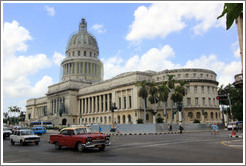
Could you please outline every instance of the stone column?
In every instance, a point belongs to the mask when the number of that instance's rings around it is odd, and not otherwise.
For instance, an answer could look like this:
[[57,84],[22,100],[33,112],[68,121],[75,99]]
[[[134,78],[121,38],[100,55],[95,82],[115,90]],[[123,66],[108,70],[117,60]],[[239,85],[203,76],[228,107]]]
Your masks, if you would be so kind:
[[92,113],[96,112],[95,111],[94,105],[95,101],[94,96],[92,98]]
[[98,112],[98,98],[99,97],[95,96],[95,112]]
[[99,97],[99,112],[102,112],[102,108],[101,110],[102,106],[101,95]]
[[88,100],[88,112],[91,113],[91,97],[89,97]]
[[88,100],[87,102],[88,98],[85,98],[85,114],[89,113],[88,112],[88,106],[87,108],[88,104]]

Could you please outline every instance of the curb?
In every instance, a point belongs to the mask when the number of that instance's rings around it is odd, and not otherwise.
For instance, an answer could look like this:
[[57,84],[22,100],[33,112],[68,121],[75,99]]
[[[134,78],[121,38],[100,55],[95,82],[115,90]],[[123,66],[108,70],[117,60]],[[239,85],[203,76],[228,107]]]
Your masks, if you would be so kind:
[[116,135],[157,135],[172,134],[179,134],[179,132],[160,132],[158,133],[103,133],[103,134],[115,136]]
[[243,138],[243,136],[233,135],[228,135],[228,137],[237,138]]

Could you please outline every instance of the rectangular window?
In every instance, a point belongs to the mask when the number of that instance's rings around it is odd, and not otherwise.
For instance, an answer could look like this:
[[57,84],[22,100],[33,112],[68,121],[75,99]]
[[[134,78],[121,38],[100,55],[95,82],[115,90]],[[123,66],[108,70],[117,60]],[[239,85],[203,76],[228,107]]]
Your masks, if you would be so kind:
[[121,109],[121,97],[119,97],[119,109]]
[[126,109],[126,96],[124,96],[124,109]]
[[129,96],[129,108],[132,108],[132,105],[131,96]]
[[78,56],[80,56],[80,51],[78,51]]
[[157,77],[157,81],[159,81],[159,77]]
[[195,98],[195,105],[198,105],[198,98]]
[[193,76],[193,78],[196,78],[196,73],[194,73]]
[[204,86],[201,86],[201,92],[204,93]]
[[208,98],[208,105],[211,106],[211,98]]
[[213,98],[213,104],[215,107],[215,98]]
[[190,90],[190,86],[186,86],[187,94]]
[[203,74],[200,74],[200,77],[203,78]]
[[207,87],[208,95],[210,92],[210,87]]
[[163,80],[165,80],[165,76],[163,76]]
[[190,106],[191,104],[191,98],[187,98],[187,106]]
[[188,78],[189,76],[189,74],[185,74],[187,75],[184,77]]
[[86,56],[86,51],[84,51],[84,56]]
[[205,98],[202,98],[203,104],[204,107],[205,105]]
[[178,73],[177,78],[180,78],[182,76],[179,74]]
[[194,86],[194,92],[197,92],[197,86]]

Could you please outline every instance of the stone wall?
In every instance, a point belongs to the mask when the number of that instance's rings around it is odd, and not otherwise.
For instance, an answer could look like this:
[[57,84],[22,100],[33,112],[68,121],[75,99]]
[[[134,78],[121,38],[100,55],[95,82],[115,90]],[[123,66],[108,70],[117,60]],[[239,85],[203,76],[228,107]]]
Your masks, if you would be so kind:
[[[168,132],[168,124],[161,123],[163,124],[120,124],[116,125],[117,129],[116,132],[125,133],[143,133],[162,132]],[[187,124],[183,125],[185,131],[204,130],[210,130],[211,128],[211,124],[189,123],[191,124]],[[94,132],[99,132],[99,126],[101,126],[101,132],[110,132],[110,125],[91,125],[90,127],[93,133]],[[172,131],[178,131],[179,125],[177,124],[172,124]]]

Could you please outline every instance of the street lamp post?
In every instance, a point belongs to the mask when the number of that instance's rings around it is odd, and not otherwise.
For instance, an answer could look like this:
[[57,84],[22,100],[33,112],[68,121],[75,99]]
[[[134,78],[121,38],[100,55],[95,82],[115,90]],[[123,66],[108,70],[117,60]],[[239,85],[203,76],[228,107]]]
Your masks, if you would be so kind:
[[234,130],[233,123],[233,117],[232,110],[231,101],[229,93],[228,92],[228,97],[230,110],[231,117],[232,127],[232,135],[235,136],[236,134]]

